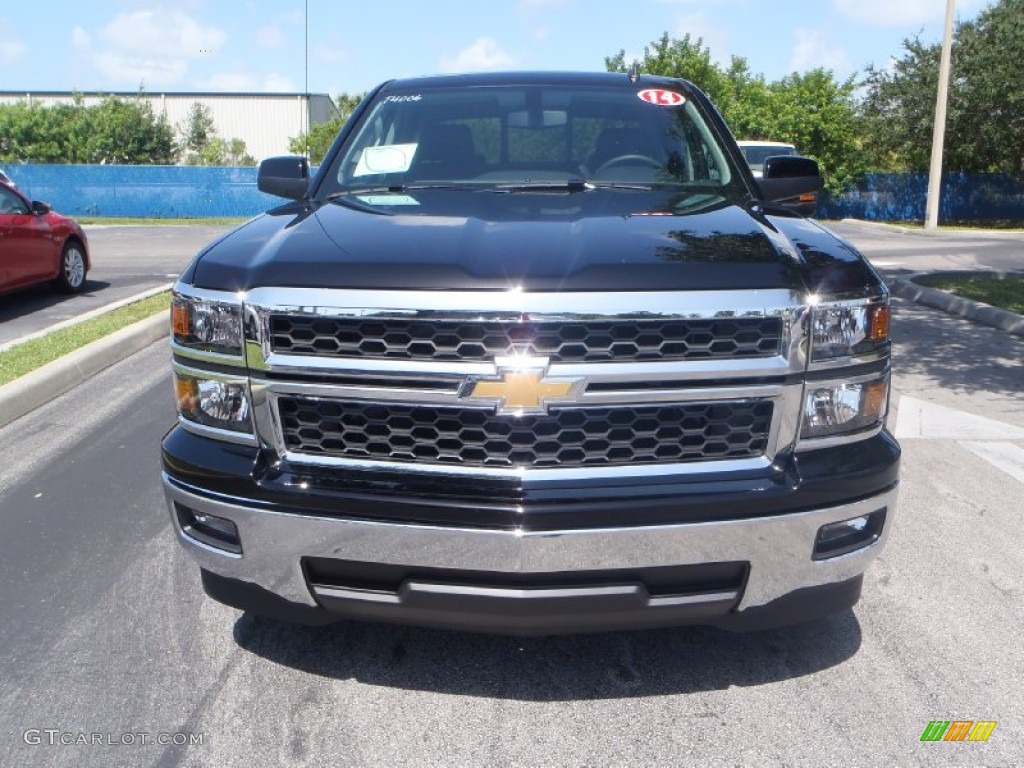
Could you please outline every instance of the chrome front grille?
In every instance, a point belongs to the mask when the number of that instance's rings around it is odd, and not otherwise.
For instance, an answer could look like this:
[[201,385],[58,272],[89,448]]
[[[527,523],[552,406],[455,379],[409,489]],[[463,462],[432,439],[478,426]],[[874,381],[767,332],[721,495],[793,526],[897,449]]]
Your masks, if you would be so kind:
[[778,356],[782,348],[783,326],[780,317],[711,318],[701,319],[612,319],[577,321],[535,321],[526,316],[504,321],[347,317],[271,314],[267,324],[273,353],[341,358],[481,362],[512,354],[546,357],[553,363],[697,360]]
[[271,461],[360,472],[381,470],[485,479],[515,478],[523,483],[764,470],[795,443],[802,405],[808,307],[791,290],[538,293],[522,291],[380,291],[255,287],[244,295],[245,357],[250,374],[256,432]]
[[769,399],[635,406],[552,408],[548,414],[507,416],[496,415],[493,409],[362,402],[298,396],[280,396],[277,401],[285,445],[291,452],[336,458],[429,463],[474,467],[566,468],[688,462],[759,457],[765,453],[772,421],[773,405]]

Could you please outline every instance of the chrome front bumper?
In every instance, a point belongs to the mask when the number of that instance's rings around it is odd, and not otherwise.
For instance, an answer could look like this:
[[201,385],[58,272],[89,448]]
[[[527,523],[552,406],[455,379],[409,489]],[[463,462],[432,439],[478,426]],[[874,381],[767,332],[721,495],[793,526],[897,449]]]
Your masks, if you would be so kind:
[[[897,489],[854,503],[765,518],[644,527],[533,532],[462,529],[318,517],[265,510],[239,499],[212,500],[197,490],[173,481],[164,473],[164,487],[178,539],[203,569],[223,577],[257,585],[291,602],[310,607],[318,605],[303,573],[302,559],[312,557],[417,567],[508,574],[610,570],[725,562],[749,562],[749,575],[736,609],[742,611],[764,605],[800,589],[843,582],[861,575],[885,546],[895,509]],[[886,523],[877,541],[861,549],[826,560],[812,560],[812,550],[819,527],[874,512],[886,507]],[[243,553],[234,554],[196,540],[182,530],[173,506],[175,502],[198,512],[231,519],[238,527]]]

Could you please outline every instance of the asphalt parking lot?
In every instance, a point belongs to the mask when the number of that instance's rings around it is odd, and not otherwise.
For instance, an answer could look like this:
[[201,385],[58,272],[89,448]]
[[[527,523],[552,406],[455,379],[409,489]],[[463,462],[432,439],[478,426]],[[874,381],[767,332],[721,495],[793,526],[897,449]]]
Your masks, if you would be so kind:
[[232,227],[224,226],[190,226],[169,225],[163,226],[85,226],[93,264],[83,291],[74,295],[61,294],[44,285],[0,297],[0,345],[73,317],[173,281],[201,246]]
[[[1,627],[0,750],[3,765],[103,766],[400,765],[1018,765],[1024,763],[1024,719],[1019,682],[1024,679],[1024,576],[1022,572],[1024,475],[1014,474],[1013,456],[1024,447],[1024,339],[898,300],[894,301],[894,408],[889,421],[904,447],[901,499],[889,547],[867,574],[862,602],[852,611],[803,627],[741,635],[701,628],[568,637],[517,639],[374,625],[348,624],[316,629],[287,626],[246,615],[203,598],[195,566],[173,540],[159,484],[158,440],[174,420],[166,346],[157,343],[0,431],[0,601],[9,611]],[[872,229],[861,244],[868,256],[912,271],[939,252],[984,262],[1000,256],[994,246],[884,237]],[[998,723],[987,743],[921,743],[920,736],[931,720],[992,720]],[[144,743],[162,734],[184,734],[193,745]],[[101,743],[75,744],[81,734],[101,734]]]

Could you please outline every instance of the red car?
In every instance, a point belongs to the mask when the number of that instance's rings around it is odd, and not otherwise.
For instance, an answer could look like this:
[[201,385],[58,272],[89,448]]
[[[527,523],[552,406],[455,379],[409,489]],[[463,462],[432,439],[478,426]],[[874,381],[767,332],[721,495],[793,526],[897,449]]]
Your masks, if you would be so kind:
[[83,289],[90,264],[86,237],[81,227],[75,220],[52,211],[47,203],[29,200],[18,190],[8,184],[0,183],[0,294],[39,283],[50,282],[59,290],[70,293],[78,292]]

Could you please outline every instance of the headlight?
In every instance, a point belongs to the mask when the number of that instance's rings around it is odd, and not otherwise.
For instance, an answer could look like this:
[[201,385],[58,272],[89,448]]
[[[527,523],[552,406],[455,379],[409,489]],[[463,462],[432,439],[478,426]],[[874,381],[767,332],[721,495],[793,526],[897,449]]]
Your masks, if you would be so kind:
[[199,299],[174,292],[172,298],[171,312],[173,337],[175,343],[187,347],[227,355],[241,355],[242,351],[241,305],[235,304]]
[[174,374],[175,390],[178,410],[182,417],[192,422],[209,427],[247,433],[252,432],[248,386],[246,381],[221,378],[209,378],[176,370]]
[[881,425],[885,418],[888,405],[889,371],[881,376],[858,382],[845,381],[808,382],[803,410],[801,439],[814,438],[854,433]]
[[863,356],[886,349],[889,338],[890,309],[887,301],[874,301],[822,303],[812,309],[812,340],[811,363],[846,357]]

